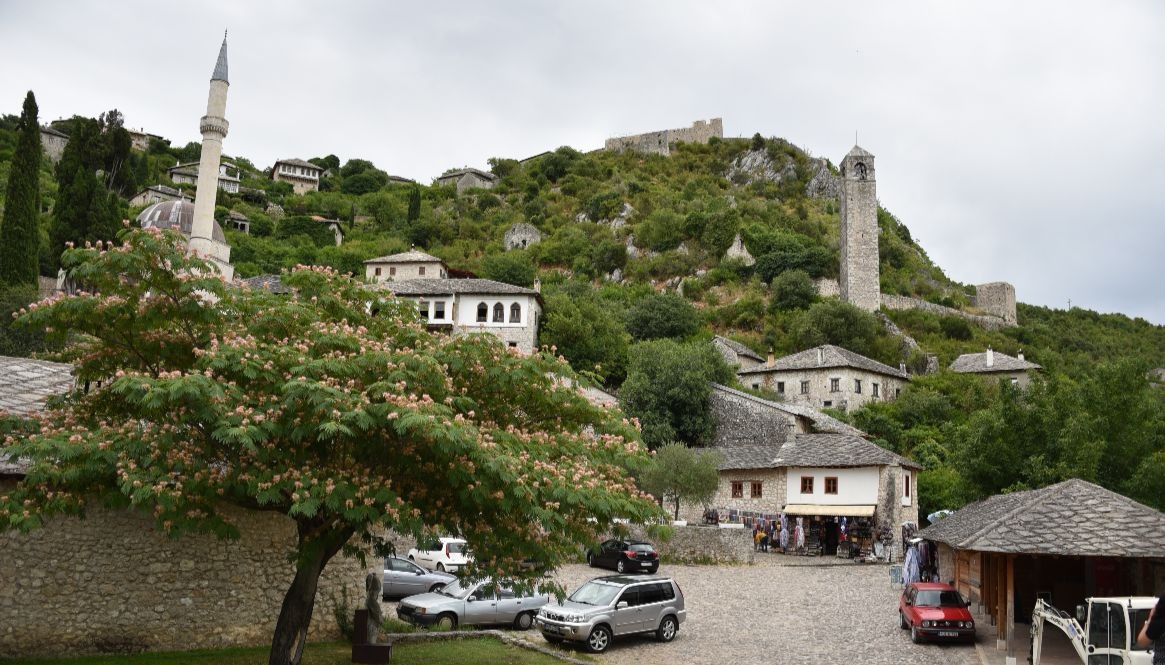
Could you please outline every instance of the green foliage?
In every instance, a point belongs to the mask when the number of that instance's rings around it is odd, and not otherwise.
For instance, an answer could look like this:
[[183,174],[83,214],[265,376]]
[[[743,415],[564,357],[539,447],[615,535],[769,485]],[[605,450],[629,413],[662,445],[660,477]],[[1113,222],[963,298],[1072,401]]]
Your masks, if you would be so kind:
[[698,314],[689,302],[681,296],[671,293],[661,293],[647,296],[641,299],[632,306],[627,313],[627,330],[635,340],[646,340],[662,338],[687,338],[698,330],[700,323]]
[[[38,109],[33,92],[29,90],[24,101],[23,110],[15,129],[19,136],[9,175],[0,226],[0,285],[37,287],[38,279],[38,264],[40,238],[39,225],[39,176],[42,151],[38,118]],[[4,320],[0,325],[7,326],[9,322]]]
[[642,487],[663,501],[671,501],[674,506],[674,519],[678,520],[681,502],[705,504],[715,496],[719,483],[718,466],[722,457],[717,450],[696,450],[679,443],[664,444],[657,450],[652,464],[646,469],[641,478]]
[[848,303],[837,300],[826,300],[811,305],[798,319],[792,330],[794,346],[801,349],[814,347],[823,344],[832,344],[865,356],[883,360],[894,367],[898,364],[896,358],[888,358],[884,348],[878,348],[884,332],[882,326],[875,316]]
[[783,272],[773,279],[771,285],[771,307],[780,310],[806,309],[817,300],[817,294],[816,285],[806,272],[794,269]]
[[711,390],[710,382],[730,383],[734,375],[717,351],[704,340],[683,344],[670,339],[663,339],[636,343],[630,348],[627,378],[620,392],[621,403],[628,414],[638,418],[642,427],[644,441],[653,448],[675,441],[698,446],[711,442],[715,429],[715,422],[709,410],[708,399]]
[[79,382],[103,378],[106,383],[86,393],[77,391],[45,411],[38,435],[6,442],[3,453],[29,459],[28,475],[0,498],[0,526],[29,531],[55,513],[81,514],[87,505],[129,506],[149,513],[164,533],[204,532],[237,537],[239,528],[220,513],[224,505],[282,513],[294,521],[300,534],[295,558],[298,572],[287,593],[271,648],[285,652],[302,643],[317,578],[326,563],[355,538],[365,541],[384,528],[415,534],[427,530],[462,534],[478,554],[468,574],[502,574],[529,581],[539,573],[520,569],[526,556],[553,564],[571,556],[617,516],[647,523],[661,516],[657,505],[637,492],[631,480],[649,460],[619,410],[595,407],[560,377],[575,377],[570,367],[545,355],[512,355],[494,336],[430,336],[413,307],[321,268],[292,271],[283,280],[296,291],[288,295],[228,288],[205,262],[187,256],[179,234],[138,230],[127,233],[124,251],[73,250],[62,259],[74,275],[93,290],[38,307],[23,317],[30,325],[76,336],[63,357],[74,362]]
[[53,212],[49,258],[53,270],[57,267],[61,254],[69,243],[79,247],[89,242],[114,240],[120,228],[124,205],[115,193],[111,192],[95,174],[106,167],[108,145],[102,131],[102,124],[90,118],[74,117],[71,122],[70,139],[57,166],[58,197]]
[[274,238],[284,240],[301,236],[307,238],[318,247],[333,246],[335,241],[334,233],[330,226],[320,221],[304,216],[292,216],[281,219],[275,227]]
[[18,324],[13,318],[18,312],[39,300],[38,288],[32,286],[24,285],[8,286],[0,285],[0,356],[28,357],[48,349],[45,331]]
[[514,250],[503,254],[488,256],[482,263],[482,276],[488,279],[528,288],[533,286],[535,275],[535,269],[527,253],[522,250]]
[[608,386],[618,386],[626,376],[627,355],[630,338],[622,324],[617,305],[601,300],[590,289],[569,291],[555,289],[550,291],[546,298],[544,317],[539,333],[539,345],[551,348],[566,359],[576,371],[592,374]]

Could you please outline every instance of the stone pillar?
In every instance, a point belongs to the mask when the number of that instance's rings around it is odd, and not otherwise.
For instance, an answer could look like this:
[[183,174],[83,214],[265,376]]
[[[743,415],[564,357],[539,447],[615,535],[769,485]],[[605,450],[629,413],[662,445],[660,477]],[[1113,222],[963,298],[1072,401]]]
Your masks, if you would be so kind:
[[840,225],[840,298],[866,311],[876,311],[880,305],[877,205],[873,154],[855,145],[842,161],[841,171],[842,175],[839,199]]

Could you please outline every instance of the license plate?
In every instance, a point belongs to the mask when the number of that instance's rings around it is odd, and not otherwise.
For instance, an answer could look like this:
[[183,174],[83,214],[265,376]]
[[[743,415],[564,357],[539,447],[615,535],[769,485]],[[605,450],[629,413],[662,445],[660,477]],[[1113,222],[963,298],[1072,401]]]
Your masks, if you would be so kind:
[[548,625],[543,625],[542,628],[543,631],[552,633],[559,634],[563,632],[559,627]]
[[939,637],[958,637],[958,633],[953,631],[941,631],[938,633]]
[[641,562],[640,565],[645,568],[650,567],[652,566],[651,562]]

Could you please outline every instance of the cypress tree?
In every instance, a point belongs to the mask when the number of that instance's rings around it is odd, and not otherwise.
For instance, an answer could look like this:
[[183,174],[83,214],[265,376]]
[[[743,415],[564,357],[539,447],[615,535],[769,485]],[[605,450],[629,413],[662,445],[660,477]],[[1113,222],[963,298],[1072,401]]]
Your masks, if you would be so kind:
[[421,194],[419,186],[414,185],[410,193],[408,202],[407,221],[412,222],[418,220],[420,216],[421,206]]
[[104,169],[106,154],[104,141],[98,121],[88,118],[74,118],[73,132],[57,167],[58,196],[53,211],[50,256],[54,266],[59,265],[60,256],[69,242],[82,246],[86,241],[114,240],[120,228],[121,206],[116,195],[108,191],[98,173]]
[[21,285],[36,286],[38,282],[39,245],[40,237],[38,226],[39,209],[39,174],[42,156],[38,110],[33,91],[28,91],[17,127],[18,141],[11,165],[3,217],[0,221],[0,283],[12,286]]

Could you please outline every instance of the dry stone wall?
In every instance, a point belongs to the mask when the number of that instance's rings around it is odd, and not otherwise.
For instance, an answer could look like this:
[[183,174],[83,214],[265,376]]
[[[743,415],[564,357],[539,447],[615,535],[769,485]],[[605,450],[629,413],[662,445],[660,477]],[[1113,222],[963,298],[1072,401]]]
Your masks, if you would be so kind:
[[[26,534],[0,533],[0,658],[54,656],[85,653],[184,649],[269,644],[284,594],[295,573],[288,557],[296,537],[293,521],[283,515],[229,509],[227,515],[243,535],[231,542],[208,535],[170,537],[154,529],[151,518],[132,511],[93,509],[86,518],[52,518],[45,527]],[[332,611],[346,593],[352,610],[362,605],[364,569],[357,561],[339,555],[329,563],[321,579],[310,632],[311,639],[334,639],[340,635]]]
[[651,154],[670,155],[670,143],[681,142],[706,143],[713,137],[723,138],[723,123],[721,118],[714,118],[707,121],[701,120],[695,121],[691,127],[665,130],[635,135],[610,138],[605,141],[605,150],[630,150]]
[[940,315],[955,316],[963,318],[988,330],[996,330],[1017,325],[1014,321],[1010,322],[995,316],[970,314],[956,309],[940,305],[916,298],[906,296],[887,294],[881,294],[882,305],[888,309],[896,310],[919,309]]

